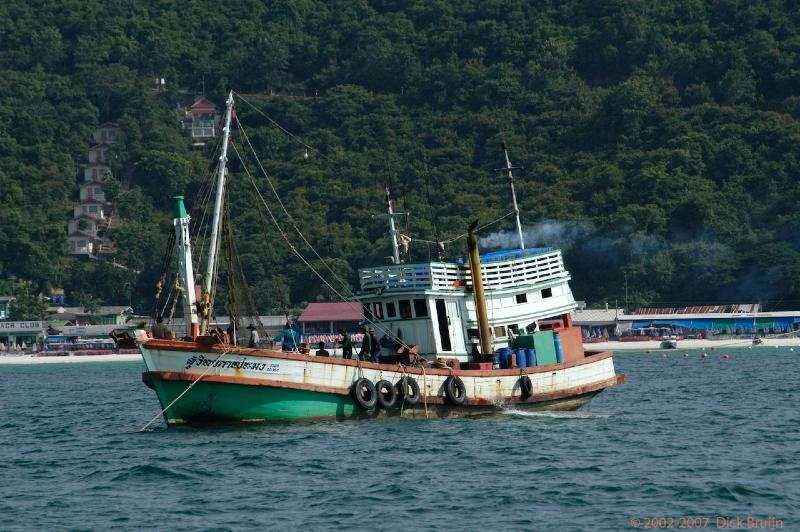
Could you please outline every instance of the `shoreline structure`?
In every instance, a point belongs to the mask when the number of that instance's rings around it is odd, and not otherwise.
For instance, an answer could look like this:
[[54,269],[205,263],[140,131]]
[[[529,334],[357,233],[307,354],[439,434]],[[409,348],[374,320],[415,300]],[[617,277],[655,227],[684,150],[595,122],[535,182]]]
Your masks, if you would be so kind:
[[[708,340],[698,339],[679,340],[677,349],[664,349],[660,347],[661,341],[622,342],[613,341],[584,344],[599,350],[620,352],[639,351],[679,352],[688,350],[737,349],[756,347],[800,347],[800,338],[764,338],[763,343],[753,347],[751,339]],[[51,356],[21,355],[12,355],[0,356],[0,365],[20,365],[101,362],[125,362],[142,361],[141,354],[109,354],[111,355]]]

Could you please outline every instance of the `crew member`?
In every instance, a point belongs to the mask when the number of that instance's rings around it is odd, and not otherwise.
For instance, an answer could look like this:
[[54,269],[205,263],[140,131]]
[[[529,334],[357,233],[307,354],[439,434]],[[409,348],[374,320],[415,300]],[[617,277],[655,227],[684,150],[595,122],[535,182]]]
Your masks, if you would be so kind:
[[315,353],[315,356],[322,357],[329,357],[330,353],[325,349],[325,342],[321,340],[318,344],[318,349]]
[[156,319],[156,323],[151,327],[151,331],[153,338],[160,339],[171,339],[172,335],[171,332],[167,326],[163,324],[163,319],[160,315]]
[[340,329],[339,334],[343,337],[338,343],[342,346],[344,359],[351,359],[353,352],[352,340],[350,336],[344,329]]

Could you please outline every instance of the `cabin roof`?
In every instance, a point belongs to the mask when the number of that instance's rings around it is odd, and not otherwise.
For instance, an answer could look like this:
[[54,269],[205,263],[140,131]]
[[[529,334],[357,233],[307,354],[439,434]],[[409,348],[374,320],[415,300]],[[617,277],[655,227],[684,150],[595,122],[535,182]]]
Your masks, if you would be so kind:
[[358,303],[348,302],[327,302],[323,303],[310,303],[298,318],[298,322],[325,321],[358,321],[362,319],[361,308]]
[[215,104],[206,98],[203,97],[196,100],[190,107],[192,109],[215,109],[217,108]]

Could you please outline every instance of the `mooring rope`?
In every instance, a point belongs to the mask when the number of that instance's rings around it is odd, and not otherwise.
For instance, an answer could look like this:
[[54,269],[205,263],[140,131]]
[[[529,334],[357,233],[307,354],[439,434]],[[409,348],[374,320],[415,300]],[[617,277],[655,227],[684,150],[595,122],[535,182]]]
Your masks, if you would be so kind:
[[168,405],[142,427],[138,432],[142,432],[145,430],[160,417],[179,400],[198,382],[210,372],[214,368],[216,363],[231,351],[227,350],[222,352],[218,358],[199,376],[179,395]]

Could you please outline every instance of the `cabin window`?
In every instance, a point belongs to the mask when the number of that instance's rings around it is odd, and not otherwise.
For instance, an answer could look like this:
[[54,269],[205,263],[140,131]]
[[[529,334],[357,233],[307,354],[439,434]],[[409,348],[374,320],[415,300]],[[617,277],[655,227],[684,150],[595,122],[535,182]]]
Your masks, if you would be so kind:
[[386,305],[386,314],[388,318],[392,318],[396,317],[397,313],[396,312],[396,307],[394,302],[387,302]]
[[373,319],[373,315],[370,308],[370,304],[368,303],[363,303],[362,308],[363,315],[366,320],[371,320]]
[[416,318],[424,317],[428,317],[428,311],[427,304],[425,299],[414,299],[414,309]]
[[493,330],[494,330],[494,336],[497,338],[501,338],[506,336],[506,330],[504,326],[495,326]]
[[399,300],[399,307],[400,315],[402,319],[409,319],[412,317],[411,310],[411,304],[410,300]]
[[479,339],[480,335],[479,334],[479,330],[476,328],[468,328],[467,331],[467,335],[468,339]]
[[527,302],[527,294],[523,293],[524,294],[518,294],[515,296],[517,305],[518,304],[525,303]]
[[543,299],[552,297],[552,288],[546,288],[542,290],[541,293]]
[[374,316],[378,319],[383,319],[383,310],[382,305],[380,302],[376,302],[373,306],[373,310]]
[[509,324],[508,327],[509,332],[513,333],[515,335],[519,334],[519,329],[518,324]]

